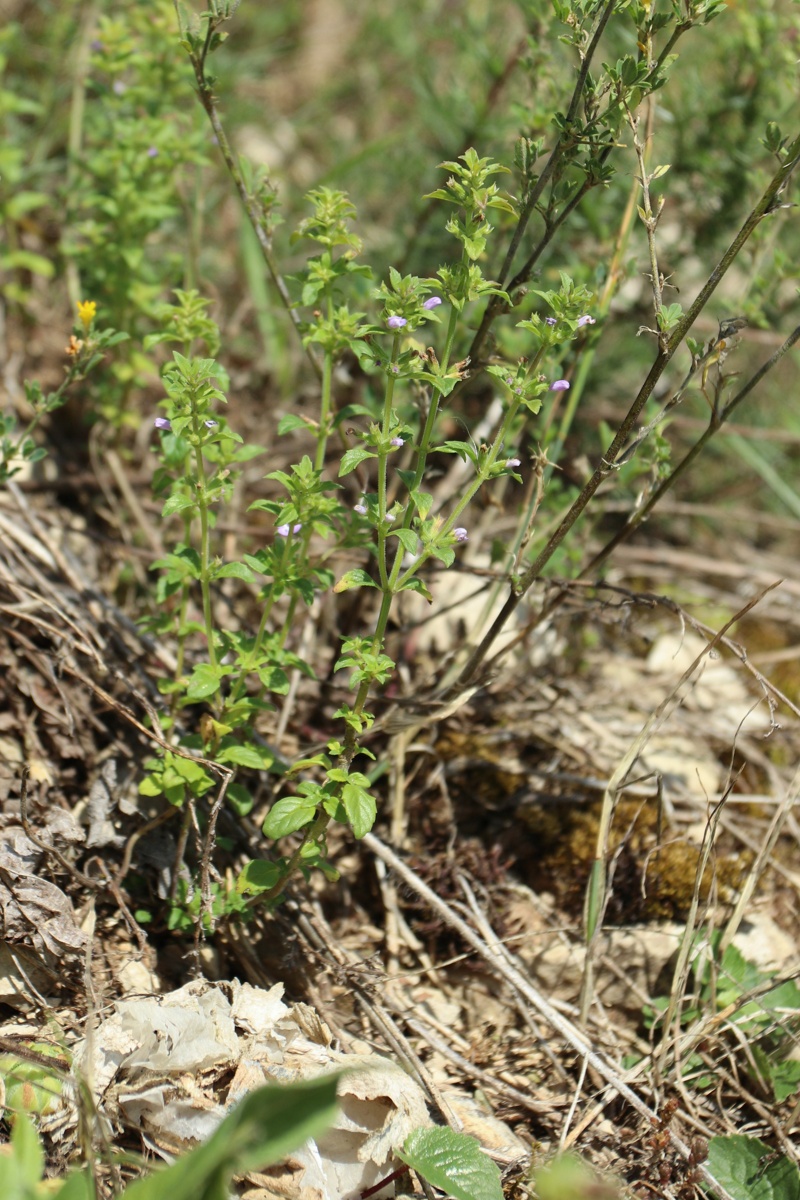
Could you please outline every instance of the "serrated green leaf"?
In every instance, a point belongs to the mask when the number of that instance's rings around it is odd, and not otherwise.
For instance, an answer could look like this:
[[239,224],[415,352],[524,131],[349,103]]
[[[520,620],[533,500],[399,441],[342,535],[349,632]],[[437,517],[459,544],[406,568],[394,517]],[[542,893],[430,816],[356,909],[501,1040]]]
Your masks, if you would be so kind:
[[216,760],[223,765],[237,765],[258,770],[268,769],[274,760],[274,756],[266,748],[262,748],[251,745],[229,745],[221,749],[216,756]]
[[339,471],[339,478],[351,473],[361,462],[378,456],[362,447],[353,447],[343,455]]
[[342,801],[355,837],[359,839],[365,836],[372,828],[376,819],[377,809],[375,798],[369,792],[353,783],[345,783],[342,792]]
[[265,836],[276,839],[297,831],[313,821],[316,811],[316,805],[309,802],[308,798],[300,795],[281,798],[271,809],[262,827]]
[[235,890],[241,894],[248,894],[257,895],[272,888],[279,882],[281,875],[281,870],[278,864],[264,860],[253,860],[245,865],[238,877]]
[[405,528],[399,528],[390,532],[389,536],[398,538],[406,552],[412,555],[416,553],[419,545],[419,538],[415,531]]
[[402,585],[401,591],[407,590],[416,592],[420,594],[430,603],[432,603],[433,598],[429,590],[423,580],[419,578],[412,578]]
[[300,429],[304,430],[308,430],[310,426],[309,422],[301,417],[293,413],[288,413],[281,418],[278,427],[278,434],[283,435]]
[[770,1162],[771,1149],[760,1140],[742,1135],[733,1135],[724,1137],[714,1137],[709,1142],[709,1155],[706,1165],[711,1173],[735,1200],[796,1200],[800,1194],[800,1173],[795,1165],[784,1155]]
[[363,568],[354,568],[343,575],[333,588],[334,593],[340,593],[346,590],[363,586],[370,587],[377,587],[377,585]]
[[236,578],[248,583],[255,583],[255,577],[252,571],[243,562],[231,562],[224,565],[214,571],[212,577],[215,580],[229,578]]
[[428,1182],[444,1191],[456,1200],[504,1200],[499,1169],[483,1151],[475,1139],[445,1127],[415,1129],[410,1133],[398,1155],[402,1161],[420,1173]]
[[199,664],[194,669],[188,681],[186,689],[186,698],[191,701],[205,699],[218,691],[223,672],[219,667],[213,667],[209,664]]

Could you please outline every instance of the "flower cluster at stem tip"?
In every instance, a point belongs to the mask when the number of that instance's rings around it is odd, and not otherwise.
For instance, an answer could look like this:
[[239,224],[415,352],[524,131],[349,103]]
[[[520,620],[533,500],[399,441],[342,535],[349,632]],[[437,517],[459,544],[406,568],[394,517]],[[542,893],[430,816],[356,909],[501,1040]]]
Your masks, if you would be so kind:
[[97,304],[93,301],[80,301],[77,305],[79,319],[85,330],[88,331],[95,316],[97,311]]
[[[392,314],[387,319],[387,327],[392,330],[396,331],[401,329],[408,324],[408,319],[398,314]],[[426,311],[432,311],[444,302],[441,297],[435,295],[427,298],[422,304],[422,309]]]

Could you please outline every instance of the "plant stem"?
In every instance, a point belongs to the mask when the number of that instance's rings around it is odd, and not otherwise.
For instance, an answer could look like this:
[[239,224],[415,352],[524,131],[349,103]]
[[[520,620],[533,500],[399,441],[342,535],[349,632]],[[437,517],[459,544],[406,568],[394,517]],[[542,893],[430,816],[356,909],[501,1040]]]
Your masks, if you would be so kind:
[[195,461],[197,472],[197,502],[201,525],[200,542],[200,580],[204,623],[208,646],[209,662],[212,668],[216,669],[217,663],[211,602],[209,574],[210,558],[210,543],[205,471],[202,452],[199,446],[195,448]]
[[[213,129],[220,151],[256,237],[263,259],[284,306],[299,336],[303,336],[301,319],[294,307],[286,282],[278,269],[272,246],[272,239],[266,227],[266,214],[250,193],[231,150],[226,134],[220,120],[213,91],[205,75],[205,61],[209,50],[211,37],[216,27],[216,22],[209,17],[204,48],[199,55],[195,50],[187,51],[198,87],[198,96]],[[311,347],[307,345],[306,353],[316,375],[321,378],[320,364]],[[176,11],[181,25],[180,11],[176,0]]]

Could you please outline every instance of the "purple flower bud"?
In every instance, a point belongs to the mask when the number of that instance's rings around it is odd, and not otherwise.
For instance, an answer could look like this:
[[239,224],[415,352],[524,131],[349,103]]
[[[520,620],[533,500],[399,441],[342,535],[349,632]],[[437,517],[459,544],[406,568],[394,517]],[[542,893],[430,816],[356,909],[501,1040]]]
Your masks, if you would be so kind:
[[514,381],[513,377],[509,376],[505,380],[506,385],[510,387],[513,385]]
[[390,513],[387,513],[385,517],[386,522],[391,523],[395,521],[395,515]]
[[206,419],[203,424],[208,428],[212,428],[218,426],[218,421],[211,419]]
[[550,385],[550,390],[558,392],[569,390],[571,384],[566,380],[562,379],[554,382]]
[[557,323],[557,319],[554,317],[547,317],[544,319],[544,323],[549,326],[555,326]]
[[407,325],[407,319],[398,315],[390,315],[387,320],[388,329],[397,330]]
[[389,444],[393,447],[398,448],[402,447],[405,443],[401,437],[395,437],[391,439]]
[[577,327],[580,328],[586,325],[592,325],[596,323],[596,319],[589,315],[585,315],[578,318],[577,323]]
[[505,466],[510,469],[518,467],[520,464],[520,460],[517,458],[510,458],[506,460]]
[[154,158],[158,156],[159,152],[158,148],[154,146],[150,146],[147,151],[147,157]]
[[102,41],[95,39],[90,42],[90,48],[93,52],[98,53],[102,51],[104,47]]
[[432,296],[423,302],[422,308],[429,311],[434,309],[443,303],[442,298],[438,296]]
[[[290,533],[290,525],[286,524],[277,527],[276,532],[280,537],[288,537]],[[302,527],[302,523],[296,523],[291,528],[291,533],[298,533]]]
[[354,505],[354,511],[362,515],[366,515],[368,511],[367,506],[362,503]]
[[155,428],[168,432],[171,431],[172,426],[170,420],[165,417],[157,417],[154,421]]
[[464,543],[468,541],[468,532],[466,528],[462,527],[457,527],[452,531],[455,542]]

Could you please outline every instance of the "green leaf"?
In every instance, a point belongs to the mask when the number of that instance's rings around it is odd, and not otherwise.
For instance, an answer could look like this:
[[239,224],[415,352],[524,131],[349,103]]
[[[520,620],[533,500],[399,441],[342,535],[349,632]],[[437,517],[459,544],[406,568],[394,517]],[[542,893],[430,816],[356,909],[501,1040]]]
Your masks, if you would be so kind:
[[274,755],[267,749],[251,745],[243,745],[234,744],[223,747],[217,754],[215,760],[224,765],[236,765],[259,770],[269,769],[274,760]]
[[310,422],[293,413],[288,413],[281,418],[278,427],[278,434],[283,435],[300,429],[307,431],[311,426]]
[[503,1200],[500,1172],[497,1166],[489,1159],[475,1139],[444,1127],[428,1128],[417,1128],[410,1133],[398,1155],[402,1161],[420,1173],[428,1182],[452,1196],[456,1200]]
[[239,562],[230,562],[213,571],[212,578],[215,580],[229,578],[236,578],[248,583],[255,583],[255,577],[251,570],[243,563]]
[[5,255],[2,261],[4,269],[8,270],[13,268],[26,270],[46,278],[51,278],[55,272],[55,268],[52,262],[43,256],[34,252],[22,249],[17,249]]
[[769,1162],[770,1148],[758,1139],[740,1135],[723,1136],[710,1139],[707,1166],[711,1173],[735,1200],[796,1200],[800,1193],[800,1171],[785,1155]]
[[186,698],[191,701],[204,699],[216,693],[219,688],[224,669],[219,667],[213,667],[209,664],[197,664],[188,680],[186,691]]
[[342,793],[342,800],[355,837],[359,839],[365,836],[371,829],[376,819],[377,808],[375,799],[371,793],[351,782],[347,782],[344,787]]
[[[44,1153],[36,1129],[28,1117],[18,1114],[14,1121],[11,1137],[14,1159],[23,1178],[30,1187],[41,1179],[44,1166]],[[9,1105],[13,1107],[14,1102],[9,1099]]]
[[762,1077],[771,1083],[777,1104],[781,1103],[800,1089],[800,1061],[792,1059],[781,1061],[776,1051],[768,1053],[758,1045],[751,1045],[751,1050],[755,1064]]
[[339,471],[339,476],[342,477],[353,471],[360,463],[368,459],[377,457],[375,454],[362,447],[353,447],[343,455]]
[[161,795],[163,790],[159,781],[160,776],[147,776],[139,783],[138,790],[140,795],[153,797]]
[[95,1200],[96,1193],[90,1167],[87,1166],[70,1174],[57,1192],[48,1194],[48,1200]]
[[416,532],[410,529],[404,528],[399,528],[390,532],[389,536],[397,537],[406,552],[413,555],[417,552],[419,544],[419,538]]
[[271,809],[262,827],[265,836],[276,839],[297,831],[312,822],[316,813],[316,805],[305,796],[299,795],[281,798]]
[[257,895],[274,887],[279,881],[281,877],[281,868],[277,863],[261,860],[254,860],[247,863],[240,873],[236,883],[236,889],[238,893]]
[[257,671],[258,677],[260,681],[266,689],[276,694],[287,695],[289,688],[289,679],[284,670],[279,667],[271,666],[262,668]]
[[209,1140],[169,1167],[128,1185],[124,1200],[227,1200],[229,1181],[233,1173],[244,1174],[277,1162],[309,1138],[317,1136],[330,1126],[336,1114],[336,1092],[338,1077],[331,1075],[319,1080],[279,1086],[269,1085],[250,1093],[234,1109]]
[[430,603],[432,604],[433,598],[424,581],[418,578],[412,578],[402,585],[401,590],[408,590],[416,592],[420,594]]
[[162,509],[162,516],[165,517],[194,507],[195,503],[195,499],[191,497],[186,497],[178,493],[174,493],[166,501]]
[[250,792],[244,785],[234,782],[229,785],[226,794],[226,800],[237,816],[245,816],[249,814],[254,805],[254,800]]
[[354,568],[343,575],[333,588],[334,593],[340,593],[346,590],[363,586],[372,587],[377,587],[377,585],[363,568]]

